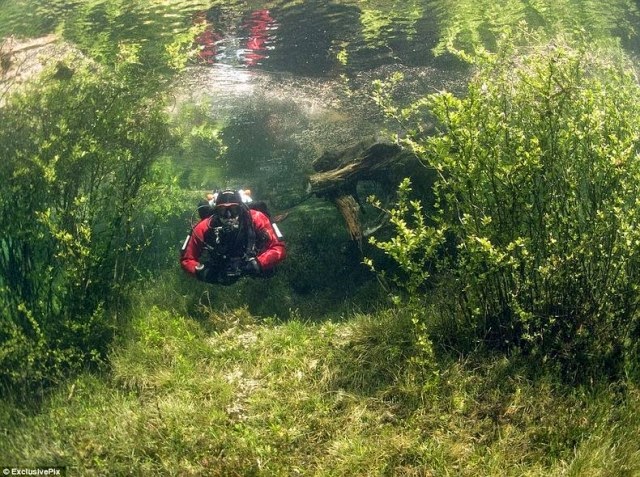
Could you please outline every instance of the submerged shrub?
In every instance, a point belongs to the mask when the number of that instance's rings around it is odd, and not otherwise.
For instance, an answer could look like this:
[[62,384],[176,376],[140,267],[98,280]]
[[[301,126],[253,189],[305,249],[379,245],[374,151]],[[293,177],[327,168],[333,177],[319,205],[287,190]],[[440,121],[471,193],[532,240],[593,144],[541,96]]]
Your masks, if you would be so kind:
[[[556,359],[574,371],[582,367],[611,371],[628,350],[638,326],[637,306],[640,281],[640,158],[637,151],[640,132],[640,92],[634,72],[619,51],[604,51],[589,46],[571,47],[560,39],[548,45],[517,52],[505,43],[499,53],[479,59],[477,73],[470,82],[467,95],[461,99],[445,92],[432,95],[398,114],[415,119],[413,114],[427,110],[440,125],[436,136],[410,135],[405,142],[437,173],[433,225],[419,224],[418,228],[397,231],[394,247],[409,254],[415,236],[430,236],[434,239],[421,247],[427,261],[436,263],[439,270],[434,280],[449,289],[439,295],[443,309],[452,310],[459,330],[472,326],[480,337],[500,346],[516,346],[544,360]],[[445,248],[444,237],[451,237],[454,246]],[[430,235],[420,229],[434,228]]]
[[[99,359],[106,350],[113,329],[112,314],[106,311],[118,288],[123,289],[133,276],[145,238],[135,228],[143,213],[146,192],[152,197],[163,191],[153,190],[150,184],[153,163],[167,141],[167,125],[162,100],[130,79],[125,64],[114,70],[99,67],[78,56],[64,59],[23,91],[12,94],[0,111],[0,268],[0,382],[24,382],[52,379],[66,369]],[[71,72],[62,77],[57,73],[63,68]]]

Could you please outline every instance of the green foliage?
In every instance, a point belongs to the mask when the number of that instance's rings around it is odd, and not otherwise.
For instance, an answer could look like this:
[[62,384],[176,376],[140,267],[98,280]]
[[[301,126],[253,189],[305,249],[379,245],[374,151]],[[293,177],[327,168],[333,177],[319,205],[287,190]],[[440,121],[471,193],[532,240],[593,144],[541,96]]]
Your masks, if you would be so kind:
[[[444,242],[444,234],[442,229],[427,226],[421,203],[417,200],[411,200],[409,195],[411,191],[410,179],[403,180],[398,189],[398,197],[396,207],[390,210],[385,210],[377,199],[371,199],[374,206],[383,210],[388,214],[390,223],[393,225],[396,236],[386,242],[377,240],[374,236],[370,240],[371,244],[381,249],[397,263],[403,273],[402,277],[397,276],[391,277],[395,284],[406,291],[409,297],[416,297],[430,276],[430,260],[442,246]],[[372,260],[366,260],[367,265],[374,267]],[[381,276],[385,278],[385,272],[381,271]]]
[[167,64],[176,71],[183,71],[189,62],[193,61],[197,55],[197,49],[193,47],[196,37],[204,31],[207,25],[203,23],[194,25],[184,32],[174,35],[174,41],[165,45],[166,57]]
[[434,359],[429,370],[406,365],[416,350],[407,338],[411,323],[401,311],[387,311],[321,323],[304,322],[298,317],[284,323],[260,320],[241,308],[213,311],[209,322],[196,322],[184,316],[151,307],[134,314],[111,357],[112,372],[99,377],[86,373],[60,385],[36,412],[27,412],[16,403],[0,400],[0,424],[3,429],[0,451],[3,460],[26,466],[66,465],[76,475],[296,475],[431,475],[493,476],[636,475],[640,470],[640,454],[636,435],[640,432],[638,388],[624,383],[609,387],[567,386],[543,373],[533,373],[523,359],[472,355],[464,360]]
[[395,29],[399,30],[410,39],[417,34],[417,24],[424,14],[426,6],[422,1],[410,0],[412,1],[392,1],[362,2],[360,21],[362,25],[362,35],[367,45],[371,47],[387,46],[390,41],[388,36],[392,36],[390,32],[396,33]]
[[[409,179],[404,179],[398,189],[397,206],[390,210],[384,209],[379,201],[373,197],[369,199],[374,206],[386,212],[396,235],[388,241],[381,241],[372,236],[369,241],[372,245],[380,249],[399,265],[399,270],[389,278],[395,286],[394,290],[401,290],[404,295],[393,295],[392,300],[395,305],[401,307],[410,314],[413,327],[413,336],[415,345],[422,352],[412,360],[428,367],[433,358],[433,346],[429,336],[427,318],[430,318],[425,311],[427,304],[423,291],[432,273],[432,261],[434,256],[444,243],[445,239],[443,229],[428,227],[420,201],[410,199],[411,187]],[[373,260],[367,257],[363,262],[376,272]],[[381,269],[378,274],[383,283],[387,283],[387,273]]]
[[637,5],[627,0],[617,0],[605,3],[597,0],[583,0],[576,2],[569,0],[540,0],[533,2],[522,0],[507,0],[499,3],[489,0],[471,1],[454,1],[444,0],[435,8],[441,30],[440,39],[433,51],[436,56],[446,53],[451,53],[473,63],[475,56],[488,50],[495,51],[505,30],[535,29],[538,34],[550,40],[557,34],[569,34],[581,38],[588,38],[588,42],[612,41],[612,37],[626,39],[634,34],[633,22],[638,20],[639,14]]
[[[160,81],[165,82],[176,71],[181,71],[189,60],[196,54],[196,46],[193,41],[203,26],[192,25],[192,15],[210,5],[199,1],[183,2],[131,2],[123,0],[114,0],[107,2],[82,0],[71,6],[59,0],[54,0],[46,7],[54,7],[55,13],[48,11],[39,15],[51,18],[52,25],[61,37],[77,46],[84,54],[104,65],[116,66],[120,61],[122,47],[136,50],[137,61],[135,71],[140,84],[149,84]],[[40,5],[32,7],[38,11]],[[22,7],[27,10],[29,5]]]
[[173,134],[180,139],[172,155],[173,167],[179,178],[180,185],[187,189],[193,189],[210,190],[220,183],[224,170],[223,158],[227,148],[221,138],[221,128],[211,116],[212,105],[207,100],[199,103],[188,103],[182,104],[172,118]]
[[[543,360],[557,360],[574,372],[619,370],[623,356],[635,351],[631,346],[638,327],[640,216],[640,162],[638,155],[640,114],[639,89],[632,71],[619,51],[571,47],[560,38],[548,45],[517,51],[506,41],[498,53],[478,58],[479,71],[469,84],[468,95],[459,99],[444,91],[419,102],[439,120],[440,133],[430,138],[415,133],[405,141],[439,175],[432,224],[416,221],[416,229],[408,229],[396,218],[397,238],[378,245],[393,256],[412,278],[405,285],[411,294],[426,277],[424,264],[434,262],[439,274],[435,282],[447,289],[438,295],[461,331],[472,326],[479,337],[501,346],[518,346]],[[414,205],[402,195],[395,213],[404,218]],[[422,107],[398,112],[400,120],[410,120]],[[451,237],[456,250],[443,246],[443,237]]]
[[[144,218],[145,191],[153,191],[150,181],[153,162],[169,138],[162,99],[130,80],[130,69],[136,51],[123,51],[123,60],[114,71],[99,67],[78,56],[71,56],[61,61],[22,92],[12,95],[0,112],[0,155],[4,158],[0,167],[1,192],[0,197],[0,293],[2,305],[0,340],[2,351],[1,379],[12,381],[54,379],[66,367],[79,365],[87,360],[98,360],[105,350],[114,324],[105,307],[133,276],[143,243],[135,240]],[[60,69],[71,71],[70,76],[58,77]]]

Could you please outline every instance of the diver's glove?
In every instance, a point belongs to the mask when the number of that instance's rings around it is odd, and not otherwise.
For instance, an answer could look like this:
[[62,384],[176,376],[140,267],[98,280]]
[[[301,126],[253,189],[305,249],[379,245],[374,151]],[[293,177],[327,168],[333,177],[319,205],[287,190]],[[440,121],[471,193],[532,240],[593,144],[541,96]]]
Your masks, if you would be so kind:
[[259,264],[257,260],[253,257],[244,261],[241,268],[244,274],[253,276],[257,275],[261,273],[261,269]]
[[195,274],[197,279],[204,282],[211,283],[215,281],[215,275],[212,269],[203,264],[199,263],[195,268]]

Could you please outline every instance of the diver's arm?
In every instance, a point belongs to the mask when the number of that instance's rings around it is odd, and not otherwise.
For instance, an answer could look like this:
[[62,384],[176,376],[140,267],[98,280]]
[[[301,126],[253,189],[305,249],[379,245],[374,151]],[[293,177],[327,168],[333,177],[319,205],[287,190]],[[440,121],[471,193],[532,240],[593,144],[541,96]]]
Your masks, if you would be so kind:
[[267,216],[257,211],[251,210],[256,234],[266,234],[268,238],[266,245],[263,251],[257,255],[256,259],[262,271],[269,270],[286,258],[286,248],[285,243],[278,238],[275,233]]
[[206,230],[207,224],[207,218],[196,225],[189,237],[181,256],[181,267],[189,274],[195,277],[196,275],[196,268],[199,264],[199,260],[204,246],[204,230]]

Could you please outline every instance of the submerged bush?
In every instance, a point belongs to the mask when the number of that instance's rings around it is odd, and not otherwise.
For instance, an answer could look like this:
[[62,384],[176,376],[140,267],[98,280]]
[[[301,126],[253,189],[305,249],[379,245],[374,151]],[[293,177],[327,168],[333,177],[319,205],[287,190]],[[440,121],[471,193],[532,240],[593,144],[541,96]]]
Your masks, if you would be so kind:
[[79,57],[64,59],[22,92],[13,94],[0,110],[0,184],[0,382],[20,382],[54,378],[57,372],[97,359],[107,348],[113,325],[106,310],[118,287],[124,288],[136,269],[140,248],[144,241],[136,227],[148,198],[167,191],[154,190],[150,183],[152,164],[168,138],[163,102],[129,78],[126,61],[114,70],[98,67]]
[[[440,176],[434,188],[436,199],[430,225],[418,223],[416,227],[397,227],[397,236],[387,244],[400,262],[413,259],[416,237],[433,237],[420,246],[427,262],[439,269],[433,279],[439,285],[440,309],[450,310],[457,330],[475,329],[475,335],[502,347],[515,346],[544,360],[560,360],[569,369],[613,370],[629,352],[638,327],[637,305],[640,280],[640,159],[638,151],[640,132],[640,92],[634,72],[619,51],[604,51],[586,46],[575,48],[558,39],[551,44],[522,51],[504,45],[500,52],[480,59],[466,96],[460,99],[446,92],[430,95],[397,115],[415,120],[415,113],[434,115],[440,131],[433,138],[412,134],[405,141]],[[420,277],[422,269],[412,274]]]

